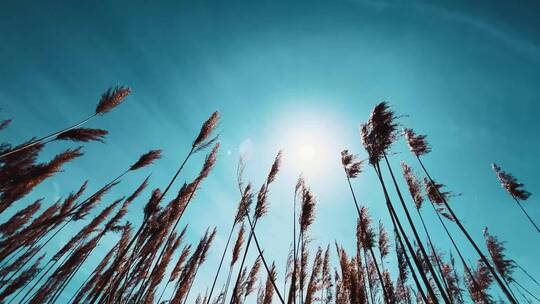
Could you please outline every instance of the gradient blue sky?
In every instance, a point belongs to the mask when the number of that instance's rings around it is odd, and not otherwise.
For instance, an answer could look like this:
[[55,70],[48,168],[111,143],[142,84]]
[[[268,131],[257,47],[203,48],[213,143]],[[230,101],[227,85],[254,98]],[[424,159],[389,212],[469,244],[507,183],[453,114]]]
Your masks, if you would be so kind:
[[[493,2],[440,1],[436,2],[366,1],[311,1],[290,3],[286,1],[174,1],[155,3],[151,1],[69,2],[10,1],[3,4],[0,13],[0,103],[2,117],[15,119],[9,129],[2,132],[2,140],[14,143],[61,128],[91,114],[101,93],[111,85],[124,84],[134,89],[125,104],[88,125],[110,130],[106,144],[93,143],[86,145],[84,158],[66,166],[65,171],[44,183],[17,205],[21,206],[42,195],[50,202],[78,187],[85,178],[90,180],[90,191],[95,190],[129,166],[142,152],[161,147],[165,156],[153,168],[126,177],[120,186],[107,197],[106,203],[131,190],[151,171],[151,187],[165,187],[203,121],[215,109],[222,111],[220,129],[222,144],[218,165],[188,210],[183,223],[190,222],[189,237],[197,240],[208,226],[218,225],[219,235],[209,259],[194,285],[201,292],[209,284],[210,268],[215,266],[239,198],[234,181],[239,152],[250,154],[246,177],[259,187],[277,151],[283,147],[285,156],[283,171],[271,191],[269,215],[257,226],[267,258],[276,260],[281,278],[289,245],[290,207],[295,179],[302,171],[319,200],[317,218],[311,232],[316,246],[338,241],[348,248],[354,247],[355,214],[339,160],[339,151],[345,147],[365,157],[358,135],[358,124],[366,120],[375,103],[388,100],[396,112],[407,115],[401,123],[428,135],[434,151],[424,160],[436,178],[461,196],[451,202],[476,239],[482,243],[482,227],[488,226],[491,232],[507,242],[508,254],[539,278],[540,241],[508,195],[500,188],[489,166],[495,160],[525,183],[533,195],[525,204],[533,218],[540,219],[540,208],[537,197],[540,182],[535,173],[539,168],[538,82],[540,75],[540,8],[537,4]],[[369,170],[353,184],[362,202],[370,207],[373,217],[388,223],[388,218],[374,173]],[[400,159],[418,168],[401,140],[393,149],[392,163],[397,171]],[[450,245],[429,212],[427,218],[439,248],[448,250]],[[317,161],[302,161],[298,156],[299,147],[306,144],[316,147]],[[150,189],[133,206],[128,219],[140,223],[142,206],[149,195]],[[175,188],[199,170],[202,154],[191,162]],[[49,248],[52,252],[84,223],[73,225]],[[98,255],[82,269],[69,289],[85,278]],[[43,155],[44,160],[69,145],[51,144]],[[107,246],[117,239],[112,235],[102,243]],[[463,239],[463,248],[474,258]]]

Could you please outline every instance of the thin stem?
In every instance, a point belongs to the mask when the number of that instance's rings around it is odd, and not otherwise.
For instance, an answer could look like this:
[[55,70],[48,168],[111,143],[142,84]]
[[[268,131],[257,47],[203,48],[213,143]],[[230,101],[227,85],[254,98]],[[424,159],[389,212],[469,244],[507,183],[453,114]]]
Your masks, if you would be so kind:
[[482,252],[476,243],[462,224],[452,209],[447,202],[445,197],[439,191],[435,183],[429,174],[420,158],[417,155],[417,158],[423,170],[430,181],[436,190],[439,196],[443,201],[445,206],[456,223],[473,247],[477,252],[483,262],[490,271],[507,298],[512,303],[517,304],[517,302],[512,296],[495,270],[491,265],[486,257]]
[[385,162],[389,171],[394,185],[407,219],[412,230],[417,243],[424,257],[424,261],[428,267],[428,269],[445,303],[450,304],[450,301],[447,294],[446,295],[446,290],[442,285],[435,271],[431,262],[430,257],[425,249],[417,231],[411,216],[405,203],[399,187],[396,180],[385,152],[383,152]]
[[[407,237],[395,210],[391,202],[384,182],[382,176],[379,165],[378,163],[373,166],[378,177],[385,197],[386,203],[387,208],[393,220],[394,225],[397,224],[397,227],[402,235],[405,242],[407,246],[406,247],[410,254],[427,289],[432,301],[438,304],[438,300],[436,295],[430,284],[430,283],[412,246],[410,242]],[[396,226],[393,227],[396,228]]]
[[512,195],[512,197],[515,201],[519,207],[526,216],[530,222],[534,227],[536,230],[536,231],[540,233],[540,229],[537,225],[529,215],[527,211],[524,208],[521,203],[516,197]]
[[82,125],[98,115],[97,113],[96,113],[81,121],[69,127],[64,129],[35,140],[32,141],[14,150],[11,150],[1,155],[0,154],[0,159],[1,159],[7,156],[14,154],[31,147],[36,145],[41,142],[51,138],[53,138],[65,132],[69,131]]
[[211,302],[211,297],[213,293],[223,262],[233,233],[234,229],[236,225],[236,221],[234,221],[229,234],[221,259],[212,284],[207,300],[207,304]]

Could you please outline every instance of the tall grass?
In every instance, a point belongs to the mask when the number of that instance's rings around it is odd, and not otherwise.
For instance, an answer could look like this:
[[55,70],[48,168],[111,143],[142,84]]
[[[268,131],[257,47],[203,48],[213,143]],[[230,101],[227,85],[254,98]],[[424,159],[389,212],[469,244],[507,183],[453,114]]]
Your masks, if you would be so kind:
[[[151,150],[84,200],[87,181],[63,199],[50,203],[43,197],[25,205],[19,202],[37,186],[61,171],[62,166],[82,156],[82,147],[68,149],[43,164],[37,161],[39,155],[49,142],[60,140],[85,144],[90,141],[103,141],[108,131],[79,127],[84,123],[115,108],[131,91],[123,86],[106,91],[100,100],[94,114],[72,126],[38,139],[33,139],[13,148],[7,143],[0,146],[0,211],[20,205],[17,210],[0,225],[0,301],[7,303],[162,303],[187,304],[193,297],[198,304],[249,303],[325,304],[426,303],[495,303],[494,284],[510,302],[539,300],[535,293],[539,285],[537,280],[507,252],[504,243],[486,229],[483,234],[488,254],[484,254],[449,204],[450,193],[431,178],[421,158],[431,151],[424,135],[418,135],[410,128],[402,132],[425,176],[423,187],[411,166],[402,162],[401,166],[410,197],[404,196],[393,170],[391,148],[400,141],[398,118],[385,102],[378,104],[360,130],[362,142],[369,158],[362,160],[345,149],[341,154],[341,163],[357,217],[357,225],[349,229],[357,239],[352,253],[336,239],[334,255],[329,245],[314,244],[318,237],[310,230],[316,220],[317,202],[313,191],[301,176],[292,191],[292,223],[277,223],[291,230],[292,240],[286,271],[279,275],[274,258],[264,251],[266,233],[257,229],[257,224],[269,212],[270,190],[280,171],[283,154],[279,152],[258,191],[243,176],[245,164],[241,157],[236,176],[240,198],[218,261],[203,278],[200,274],[218,235],[216,228],[208,228],[197,243],[187,243],[188,223],[178,230],[184,214],[216,164],[220,145],[215,134],[220,115],[215,111],[204,123],[164,189],[154,188],[143,207],[133,203],[143,195],[150,182],[148,177],[126,197],[110,200],[107,196],[126,174],[148,167],[161,157],[161,150]],[[377,191],[388,213],[389,229],[380,220],[372,219],[367,203],[360,203],[353,182],[363,171],[364,164],[370,165],[381,189]],[[512,197],[537,231],[538,227],[521,203],[531,196],[514,177],[494,164],[493,168],[502,186]],[[212,146],[196,178],[180,186],[175,196],[164,202],[193,155]],[[446,253],[436,247],[442,243],[425,217],[423,188],[428,201],[452,247]],[[448,223],[455,223],[479,258],[473,267],[457,238],[449,230]],[[85,221],[71,237],[61,242],[57,238],[72,222]],[[143,220],[137,228],[125,218],[129,208]],[[57,252],[50,252],[49,245],[54,239],[61,245]],[[253,261],[247,261],[252,242],[257,249]],[[101,243],[106,236],[117,240],[111,247]],[[526,274],[527,282],[521,282],[514,273],[518,270]],[[83,269],[90,269],[81,282],[74,279]],[[463,271],[455,266],[454,255],[459,258]],[[206,291],[194,289],[197,282],[207,287]],[[11,120],[0,122],[0,131],[8,126]],[[98,211],[100,201],[111,201]],[[226,275],[220,280],[221,268],[227,268]],[[282,276],[283,291],[276,286]],[[216,215],[207,212],[209,221]],[[417,210],[413,215],[409,208]]]

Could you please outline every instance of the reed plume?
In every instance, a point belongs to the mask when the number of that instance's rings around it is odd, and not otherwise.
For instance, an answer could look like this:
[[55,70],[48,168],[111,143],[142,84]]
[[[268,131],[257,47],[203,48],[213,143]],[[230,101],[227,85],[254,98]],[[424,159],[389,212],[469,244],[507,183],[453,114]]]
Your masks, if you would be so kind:
[[63,133],[67,132],[81,126],[95,117],[107,113],[120,104],[131,91],[129,88],[119,86],[115,88],[111,88],[101,96],[101,98],[96,108],[95,113],[79,122],[69,127],[64,129],[37,139],[33,139],[13,149],[1,152],[0,159],[2,159],[33,147],[38,146],[42,146],[47,140],[55,138]]
[[520,183],[513,175],[502,170],[501,167],[494,163],[493,162],[492,168],[496,174],[498,179],[501,184],[502,188],[506,190],[512,197],[520,209],[525,214],[529,221],[534,227],[536,231],[540,233],[540,229],[539,227],[524,208],[520,202],[525,201],[530,197],[531,193],[524,189],[524,184]]
[[348,150],[343,150],[341,153],[341,161],[345,171],[348,178],[355,178],[362,172],[362,168],[364,161],[358,161],[356,155],[350,154]]
[[[458,218],[452,209],[447,202],[446,194],[440,192],[438,188],[436,183],[427,170],[420,156],[416,156],[417,159],[429,181],[431,185],[446,208],[449,213],[450,219],[454,221],[458,227],[462,232],[473,247],[479,256],[483,263],[487,268],[505,295],[508,300],[512,303],[517,303],[510,291],[505,285],[502,279],[498,275],[494,268],[490,265],[488,260],[474,240]],[[475,275],[469,269],[464,261],[464,267],[467,273],[469,280],[474,285],[480,285],[475,282]],[[480,288],[478,287],[472,286],[475,288]]]
[[308,283],[306,291],[306,295],[304,303],[307,304],[311,304],[315,302],[316,298],[316,292],[322,288],[321,279],[321,275],[323,260],[322,254],[323,254],[322,248],[319,247],[315,255],[313,263],[311,275]]
[[384,269],[384,258],[389,254],[390,246],[389,242],[388,235],[381,221],[379,219],[378,234],[378,241],[377,243],[379,250],[381,258],[381,264]]
[[0,188],[0,213],[4,211],[16,201],[21,199],[29,193],[35,187],[46,179],[61,171],[63,165],[83,155],[82,148],[80,147],[75,149],[69,149],[55,156],[52,160],[47,163],[33,166],[26,172],[11,177],[7,183],[3,183]]
[[427,154],[431,152],[431,148],[426,140],[427,135],[417,135],[413,130],[409,128],[405,128],[403,131],[406,140],[410,150],[415,156],[419,157]]
[[53,140],[67,140],[77,142],[83,142],[96,141],[104,143],[104,139],[108,132],[108,131],[102,129],[80,128],[75,128],[62,133],[56,136]]
[[220,116],[220,113],[216,110],[203,124],[198,135],[192,143],[192,147],[195,151],[203,149],[211,145],[215,140],[215,138],[209,140],[212,134],[217,127]]
[[39,271],[39,265],[41,261],[44,256],[39,257],[30,268],[10,282],[0,294],[0,302],[4,302],[5,299],[32,280]]
[[273,282],[275,282],[277,274],[276,272],[275,265],[273,262],[268,275],[265,287],[264,297],[262,303],[265,304],[271,304],[274,292]]
[[249,273],[245,282],[244,291],[244,299],[252,293],[255,289],[255,283],[257,282],[258,276],[259,271],[261,266],[261,258],[257,257]]
[[0,224],[0,232],[4,238],[12,235],[18,230],[25,226],[26,224],[39,209],[40,209],[43,198],[40,198],[33,203],[29,205],[25,208],[21,210],[16,213],[4,223]]
[[142,155],[137,162],[133,164],[130,168],[131,171],[137,170],[139,169],[147,166],[154,163],[156,160],[161,158],[161,150],[152,150]]
[[117,87],[110,88],[104,93],[102,95],[96,107],[95,114],[98,115],[102,115],[109,112],[123,102],[126,97],[131,93],[131,89],[127,87],[121,86],[115,86]]
[[487,228],[484,228],[484,235],[486,243],[486,246],[493,262],[494,266],[505,281],[509,283],[514,281],[513,277],[513,273],[516,267],[515,263],[512,259],[507,259],[504,252],[505,250],[504,243],[500,241],[494,236],[489,233]]
[[477,264],[477,268],[473,270],[474,281],[472,280],[473,278],[466,274],[466,285],[472,300],[476,303],[480,304],[480,303],[484,304],[495,303],[492,298],[488,291],[489,288],[493,281],[493,277],[491,273],[484,263],[480,259]]
[[238,236],[233,248],[231,261],[230,264],[232,266],[236,263],[238,259],[240,254],[241,248],[244,242],[244,234],[245,230],[243,224],[239,230],[238,235]]

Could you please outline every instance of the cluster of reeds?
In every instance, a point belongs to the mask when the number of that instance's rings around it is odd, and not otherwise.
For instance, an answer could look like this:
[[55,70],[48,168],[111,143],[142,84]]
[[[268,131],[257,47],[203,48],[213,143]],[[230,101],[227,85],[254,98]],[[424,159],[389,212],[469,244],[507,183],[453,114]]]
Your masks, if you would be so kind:
[[[508,303],[540,301],[531,289],[529,283],[540,284],[516,261],[507,257],[503,243],[484,229],[485,247],[484,251],[448,202],[454,196],[433,179],[423,162],[423,157],[432,151],[425,137],[407,128],[400,131],[399,118],[386,102],[379,103],[359,131],[368,156],[364,161],[345,149],[341,154],[341,162],[356,214],[356,227],[350,227],[356,236],[355,250],[349,252],[339,243],[316,246],[310,229],[316,218],[317,198],[302,176],[291,189],[292,199],[291,247],[282,275],[277,272],[278,260],[265,254],[261,238],[265,235],[257,231],[257,225],[269,211],[272,186],[279,174],[283,155],[279,151],[266,177],[258,188],[244,180],[244,159],[240,159],[237,172],[238,203],[224,247],[212,275],[200,279],[208,288],[194,296],[192,290],[201,266],[205,263],[217,232],[216,228],[208,228],[197,244],[187,243],[188,226],[183,215],[215,165],[219,149],[218,137],[214,135],[220,115],[216,111],[204,123],[168,184],[151,192],[143,208],[131,207],[144,193],[150,182],[148,176],[127,196],[111,200],[100,209],[100,203],[108,200],[107,195],[128,173],[148,167],[161,157],[161,150],[150,150],[92,194],[87,195],[88,180],[65,198],[48,204],[43,197],[22,207],[20,201],[38,185],[61,170],[63,165],[83,155],[82,147],[68,149],[47,162],[38,162],[38,156],[48,143],[57,140],[85,143],[91,141],[103,142],[108,131],[79,127],[94,117],[105,114],[121,103],[132,90],[117,86],[103,94],[94,113],[77,124],[39,139],[33,139],[14,147],[6,143],[0,145],[0,211],[18,209],[0,225],[0,301],[6,303],[164,303],[185,304],[193,298],[195,303],[210,304],[272,303],[326,304],[425,303],[495,303],[495,294],[502,295]],[[372,168],[380,186],[380,200],[369,204],[383,203],[391,226],[386,227],[381,220],[374,222],[367,203],[362,203],[356,194],[354,182],[367,166]],[[408,194],[403,193],[391,163],[390,149],[403,136],[425,176],[419,177],[410,164],[400,163]],[[494,164],[493,168],[499,180],[538,232],[539,228],[521,204],[531,196],[514,177]],[[178,186],[177,179],[192,156],[211,147],[195,179]],[[445,241],[435,237],[424,216],[429,212],[435,215],[452,246],[446,253],[437,248]],[[57,240],[60,232],[75,222],[83,222],[82,227],[55,252],[47,252],[49,243]],[[116,234],[116,243],[107,250],[100,242],[105,236]],[[124,219],[130,208],[143,220],[137,225]],[[473,265],[463,251],[469,244],[475,253]],[[522,271],[531,282],[519,282],[514,274],[516,270]],[[73,280],[83,267],[88,270],[82,282]],[[468,243],[459,245],[455,231],[462,233]],[[100,257],[97,264],[88,263],[92,255]],[[3,120],[0,131],[8,126],[12,120]],[[248,262],[249,251],[254,250],[255,258]],[[166,195],[178,188],[171,198]],[[458,230],[448,229],[455,224]]]

